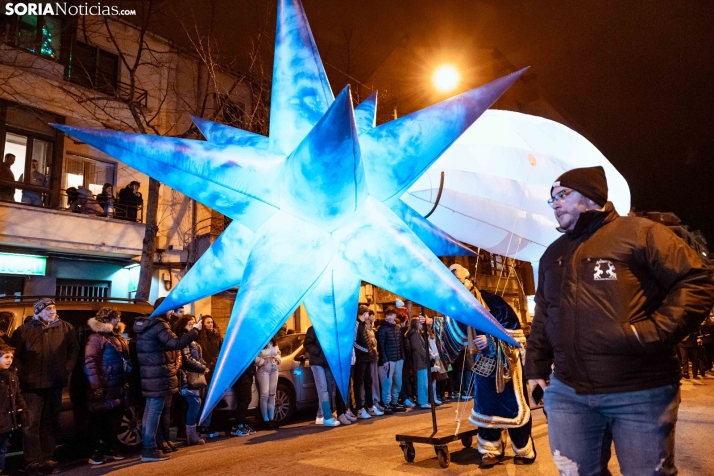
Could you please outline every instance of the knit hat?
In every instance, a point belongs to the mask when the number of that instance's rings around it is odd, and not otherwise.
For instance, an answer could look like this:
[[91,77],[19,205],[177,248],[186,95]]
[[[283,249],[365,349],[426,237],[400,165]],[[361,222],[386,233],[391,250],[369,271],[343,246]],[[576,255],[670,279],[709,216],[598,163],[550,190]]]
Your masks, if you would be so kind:
[[103,323],[108,323],[114,318],[120,318],[121,312],[112,308],[108,307],[102,307],[97,313],[95,317],[96,320]]
[[607,203],[608,195],[608,191],[607,180],[603,166],[596,166],[594,167],[576,168],[563,173],[553,184],[551,188],[551,197],[554,187],[565,187],[577,191],[597,204],[603,206]]
[[37,315],[50,305],[55,305],[55,301],[53,299],[49,298],[41,298],[35,302],[33,307],[34,309],[34,314]]

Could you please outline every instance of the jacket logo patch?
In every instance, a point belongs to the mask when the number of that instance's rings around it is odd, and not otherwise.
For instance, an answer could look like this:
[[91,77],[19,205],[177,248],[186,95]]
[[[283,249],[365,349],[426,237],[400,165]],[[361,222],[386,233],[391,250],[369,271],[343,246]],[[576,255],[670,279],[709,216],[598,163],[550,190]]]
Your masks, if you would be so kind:
[[615,267],[613,263],[609,260],[605,260],[599,259],[596,263],[594,270],[594,280],[617,280],[617,276]]

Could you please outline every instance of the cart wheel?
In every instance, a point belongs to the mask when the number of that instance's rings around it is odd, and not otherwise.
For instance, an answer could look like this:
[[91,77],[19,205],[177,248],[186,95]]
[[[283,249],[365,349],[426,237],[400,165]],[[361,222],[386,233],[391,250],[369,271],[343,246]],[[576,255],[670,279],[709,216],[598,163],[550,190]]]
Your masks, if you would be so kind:
[[447,446],[437,447],[436,451],[439,465],[443,468],[447,468],[450,463],[450,456],[449,451]]
[[403,446],[403,451],[405,460],[410,463],[414,461],[415,457],[415,451],[414,446],[410,443],[408,443]]
[[468,437],[463,437],[461,440],[462,443],[465,448],[469,448],[472,446],[473,442],[473,437],[471,436],[466,436]]

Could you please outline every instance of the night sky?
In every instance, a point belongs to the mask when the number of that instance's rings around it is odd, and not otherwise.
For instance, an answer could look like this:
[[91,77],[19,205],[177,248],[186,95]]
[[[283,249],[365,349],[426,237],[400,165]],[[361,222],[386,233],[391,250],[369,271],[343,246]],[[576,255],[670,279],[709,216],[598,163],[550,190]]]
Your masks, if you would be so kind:
[[[445,55],[472,51],[476,48],[498,48],[516,68],[530,65],[549,101],[573,120],[571,126],[592,141],[627,179],[631,188],[633,206],[638,210],[675,212],[692,229],[701,229],[714,250],[714,195],[712,175],[714,164],[714,5],[710,0],[647,1],[609,0],[587,1],[461,0],[302,0],[335,94],[349,81],[364,83],[405,37],[429,46],[432,52],[445,51]],[[204,32],[212,25],[212,34],[225,60],[238,70],[247,68],[246,49],[262,25],[267,26],[262,59],[269,65],[274,33],[275,1],[251,0],[213,2],[186,0],[172,3],[171,9],[188,23],[194,23]],[[160,32],[182,43],[180,31],[165,30]],[[463,87],[480,86],[476,77]]]

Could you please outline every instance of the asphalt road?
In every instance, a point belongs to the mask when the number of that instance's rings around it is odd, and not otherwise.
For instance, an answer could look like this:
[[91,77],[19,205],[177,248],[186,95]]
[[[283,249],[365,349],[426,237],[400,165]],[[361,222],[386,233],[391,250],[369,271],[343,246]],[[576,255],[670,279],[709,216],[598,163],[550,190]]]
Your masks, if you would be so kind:
[[[430,433],[431,421],[429,411],[416,411],[359,422],[348,427],[327,428],[315,425],[307,414],[298,422],[275,431],[263,431],[249,437],[221,437],[204,446],[183,448],[167,461],[154,463],[138,463],[138,456],[97,467],[90,467],[85,460],[64,464],[66,474],[79,475],[209,475],[255,475],[276,474],[294,476],[323,475],[445,475],[456,474],[479,475],[558,475],[549,452],[546,421],[541,410],[535,410],[533,436],[539,456],[533,466],[514,466],[510,447],[504,462],[488,470],[479,470],[476,449],[466,449],[458,442],[450,443],[451,463],[448,469],[440,469],[432,447],[416,444],[416,461],[407,464],[395,438],[396,433],[420,432],[426,435]],[[714,439],[714,376],[700,380],[683,381],[682,396],[677,434],[677,461],[681,475],[701,475],[714,474],[714,454],[711,443]],[[464,409],[453,402],[437,409],[437,420],[444,429],[455,428],[456,411]],[[620,475],[615,457],[610,466],[614,475]],[[467,418],[469,409],[465,408],[462,428],[470,428]]]

